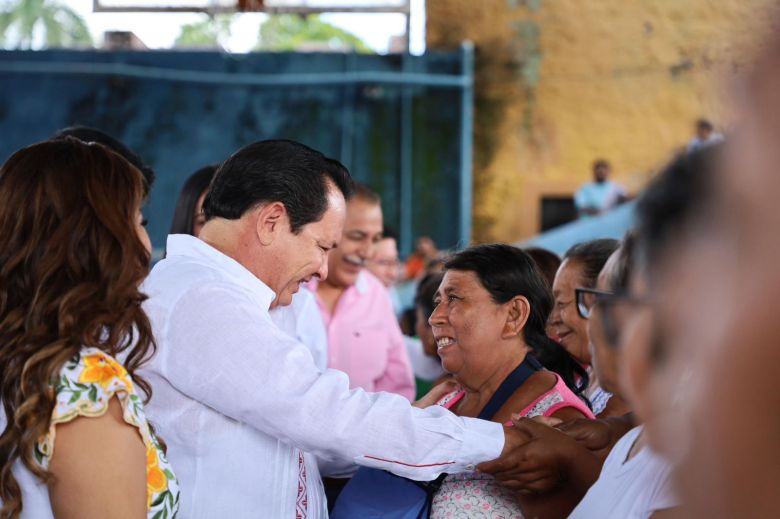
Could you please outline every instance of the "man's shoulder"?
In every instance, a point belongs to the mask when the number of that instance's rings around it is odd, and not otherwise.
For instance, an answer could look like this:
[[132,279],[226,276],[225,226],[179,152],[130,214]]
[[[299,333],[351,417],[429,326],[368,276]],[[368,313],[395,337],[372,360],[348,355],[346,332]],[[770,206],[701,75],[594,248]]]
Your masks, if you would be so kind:
[[155,266],[142,285],[142,290],[149,298],[150,302],[158,301],[169,307],[184,298],[200,298],[209,297],[218,293],[224,294],[247,295],[248,291],[233,280],[222,273],[214,266],[196,259],[179,257],[174,259],[164,259]]

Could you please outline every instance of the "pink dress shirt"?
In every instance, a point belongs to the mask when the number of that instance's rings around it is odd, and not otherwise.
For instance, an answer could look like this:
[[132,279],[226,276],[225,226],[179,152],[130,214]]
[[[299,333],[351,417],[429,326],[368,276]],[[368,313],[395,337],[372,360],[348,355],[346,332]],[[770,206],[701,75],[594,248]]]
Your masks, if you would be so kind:
[[[368,271],[363,270],[354,285],[347,288],[338,300],[333,315],[328,312],[318,294],[317,301],[327,333],[328,349],[328,367],[345,372],[349,377],[351,390],[359,387],[371,392],[384,391],[399,394],[412,401],[415,395],[414,376],[401,331],[397,322],[387,290],[381,282]],[[317,281],[313,279],[308,286],[316,296]]]

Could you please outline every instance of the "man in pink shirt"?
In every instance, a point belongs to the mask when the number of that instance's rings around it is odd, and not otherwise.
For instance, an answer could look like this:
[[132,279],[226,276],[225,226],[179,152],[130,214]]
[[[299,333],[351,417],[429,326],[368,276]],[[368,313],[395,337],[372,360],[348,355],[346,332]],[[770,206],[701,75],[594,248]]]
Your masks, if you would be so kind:
[[364,267],[376,252],[376,244],[382,239],[383,219],[379,197],[365,186],[356,186],[355,195],[347,202],[347,211],[342,240],[338,247],[331,251],[328,262],[328,275],[323,281],[312,280],[309,286],[315,293],[327,332],[328,346],[328,367],[340,370],[348,374],[351,388],[360,387],[368,391],[385,391],[399,394],[411,400],[415,397],[415,384],[413,374],[401,331],[397,322],[387,290],[381,282]]

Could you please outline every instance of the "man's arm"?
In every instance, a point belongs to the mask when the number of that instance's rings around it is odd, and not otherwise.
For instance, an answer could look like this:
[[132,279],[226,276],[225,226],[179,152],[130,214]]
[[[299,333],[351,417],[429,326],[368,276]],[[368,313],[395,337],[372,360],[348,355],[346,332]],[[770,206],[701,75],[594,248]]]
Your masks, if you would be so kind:
[[319,373],[305,347],[276,327],[263,309],[258,308],[255,300],[225,282],[192,287],[171,309],[164,333],[161,374],[177,390],[225,415],[324,459],[346,458],[360,464],[385,469],[413,479],[430,480],[441,474],[470,470],[479,462],[495,458],[504,450],[520,443],[517,434],[511,432],[505,445],[503,429],[499,424],[457,416],[438,406],[423,410],[414,408],[403,397],[385,393],[367,393],[359,389],[350,391],[347,375],[335,370]]

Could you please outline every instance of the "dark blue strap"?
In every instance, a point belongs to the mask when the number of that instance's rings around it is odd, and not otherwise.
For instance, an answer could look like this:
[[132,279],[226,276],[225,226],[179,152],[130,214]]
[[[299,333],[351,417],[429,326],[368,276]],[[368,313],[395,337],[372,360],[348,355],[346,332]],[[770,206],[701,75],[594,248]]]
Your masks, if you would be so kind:
[[490,420],[519,387],[532,375],[543,367],[531,354],[527,354],[523,362],[509,374],[496,391],[487,404],[479,414],[478,418],[486,420]]

